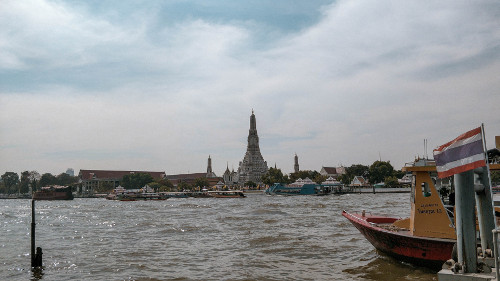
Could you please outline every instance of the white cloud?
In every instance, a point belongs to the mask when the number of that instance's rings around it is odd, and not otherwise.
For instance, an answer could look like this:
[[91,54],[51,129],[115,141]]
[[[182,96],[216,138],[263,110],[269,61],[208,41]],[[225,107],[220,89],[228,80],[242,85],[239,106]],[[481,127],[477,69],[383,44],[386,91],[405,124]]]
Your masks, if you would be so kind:
[[263,155],[271,166],[276,162],[286,172],[293,170],[293,153],[298,152],[302,168],[319,170],[322,165],[353,164],[369,164],[380,157],[392,162],[397,168],[422,151],[423,138],[430,139],[429,146],[438,145],[483,122],[492,137],[500,130],[500,119],[495,112],[500,101],[498,93],[500,81],[496,74],[500,68],[498,4],[493,1],[481,1],[475,4],[444,2],[339,1],[322,9],[322,15],[314,25],[276,37],[270,42],[260,42],[264,32],[275,33],[254,21],[237,22],[194,17],[170,24],[162,24],[159,13],[150,7],[132,13],[130,21],[118,21],[112,12],[93,15],[90,9],[57,2],[35,1],[28,2],[6,1],[7,8],[0,12],[0,70],[6,74],[0,92],[0,131],[6,138],[0,141],[0,158],[13,160],[1,163],[0,170],[19,170],[33,169],[55,171],[67,168],[152,169],[174,173],[204,171],[208,154],[212,155],[216,172],[223,171],[228,163],[236,168],[245,153],[250,111],[255,108]]

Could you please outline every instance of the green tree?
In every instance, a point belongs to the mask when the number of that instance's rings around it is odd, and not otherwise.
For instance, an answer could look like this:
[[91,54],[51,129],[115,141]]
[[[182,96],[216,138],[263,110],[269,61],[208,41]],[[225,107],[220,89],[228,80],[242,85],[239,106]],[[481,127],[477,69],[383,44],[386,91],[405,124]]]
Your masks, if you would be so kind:
[[308,178],[312,180],[314,180],[318,175],[322,175],[320,173],[316,171],[306,170],[302,170],[295,173],[291,173],[290,176],[290,181],[293,182],[300,178],[303,179]]
[[57,178],[53,175],[50,173],[46,173],[42,175],[40,179],[39,184],[41,187],[53,185],[56,185],[57,183]]
[[78,182],[78,177],[73,177],[65,173],[62,173],[57,176],[57,184],[63,186],[67,186],[72,185]]
[[257,187],[257,184],[255,182],[251,181],[247,181],[245,184],[245,186],[250,187],[248,188],[253,188]]
[[188,190],[192,190],[192,186],[186,182],[182,182],[178,184],[177,187],[179,191]]
[[346,172],[344,175],[340,175],[338,180],[345,184],[350,184],[356,175],[357,176],[362,176],[366,175],[369,170],[369,166],[359,164],[355,164],[345,168]]
[[13,172],[5,172],[1,177],[5,187],[8,194],[12,193],[16,193],[14,189],[11,193],[11,188],[16,186],[20,182],[19,180],[19,176],[17,173]]
[[114,184],[111,182],[102,182],[100,183],[99,183],[98,187],[94,189],[94,192],[97,193],[107,193],[111,192],[114,188]]
[[166,186],[172,188],[173,186],[172,182],[169,180],[165,178],[166,179],[157,179],[154,181],[160,184],[160,186]]
[[200,188],[200,189],[204,187],[208,187],[209,185],[209,183],[207,179],[202,177],[195,179],[195,183],[194,186]]
[[314,177],[316,178],[312,178],[314,179],[312,180],[318,184],[321,184],[322,182],[326,181],[327,177],[328,176],[322,175],[319,173]]
[[282,172],[281,169],[271,167],[267,172],[267,173],[262,176],[262,182],[267,185],[272,185],[275,183],[287,183],[288,179],[286,178],[285,177]]
[[148,184],[155,192],[158,192],[160,188],[160,184],[156,182],[152,182]]
[[389,177],[385,177],[384,181],[385,185],[385,187],[389,187],[391,188],[398,187],[399,185],[399,184],[396,177],[394,176],[387,176]]
[[391,165],[389,161],[376,161],[370,166],[369,171],[369,180],[371,184],[379,183],[380,182],[384,181],[386,177],[393,176],[394,170],[393,166]]
[[29,171],[25,171],[21,173],[20,186],[20,193],[24,194],[29,192],[30,179],[29,178],[30,173]]
[[39,173],[36,171],[30,171],[28,175],[29,183],[32,189],[32,191],[34,191],[38,190],[39,185],[39,181],[41,177]]
[[500,171],[490,171],[491,180],[492,184],[498,184],[496,185],[500,184]]
[[155,181],[154,180],[153,178],[150,174],[144,173],[135,173],[126,175],[122,178],[121,185],[126,189],[137,189],[141,188],[145,185]]
[[172,191],[172,188],[167,186],[160,186],[159,191],[160,192],[168,192]]
[[160,190],[162,192],[174,190],[173,189],[174,186],[171,181],[167,179],[157,179],[154,181],[160,185],[159,191]]
[[394,171],[393,175],[398,179],[400,179],[407,173],[401,170],[394,170]]

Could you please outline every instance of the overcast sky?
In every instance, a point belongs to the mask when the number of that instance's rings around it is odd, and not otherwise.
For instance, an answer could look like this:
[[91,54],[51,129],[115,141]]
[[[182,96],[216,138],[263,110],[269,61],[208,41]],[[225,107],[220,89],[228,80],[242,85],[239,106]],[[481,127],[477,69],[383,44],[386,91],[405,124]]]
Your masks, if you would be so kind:
[[320,170],[322,166],[362,164],[369,165],[380,158],[393,164],[396,169],[424,154],[424,139],[428,140],[428,155],[432,158],[432,149],[484,123],[488,148],[494,147],[494,135],[500,135],[500,1],[289,1],[180,0],[176,1],[91,1],[3,0],[0,9],[0,172],[34,170],[59,174],[68,169],[96,169],[164,171],[168,174],[206,171],[207,159],[210,154],[215,174],[221,175],[227,166],[236,170],[245,153],[251,112],[255,111],[261,151],[269,166],[276,165],[287,173],[293,171],[293,157],[297,152],[301,169]]

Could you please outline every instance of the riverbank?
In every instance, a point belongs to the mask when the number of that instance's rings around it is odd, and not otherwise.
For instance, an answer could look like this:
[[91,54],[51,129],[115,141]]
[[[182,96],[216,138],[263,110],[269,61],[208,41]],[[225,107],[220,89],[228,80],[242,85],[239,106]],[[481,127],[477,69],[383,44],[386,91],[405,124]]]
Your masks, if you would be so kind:
[[[354,194],[373,193],[377,194],[378,192],[383,194],[388,193],[410,193],[411,188],[382,188],[362,187],[361,188],[355,187],[357,188],[345,189],[340,194]],[[31,199],[31,196],[28,194],[20,194],[22,195],[12,194],[8,195],[4,194],[0,194],[0,199]],[[87,196],[78,195],[74,195],[74,198],[88,199],[99,198],[105,198],[107,194],[96,194],[92,196],[86,195]],[[264,190],[244,190],[244,194],[255,195],[263,195],[265,194]]]
[[350,190],[343,192],[345,193],[349,193],[353,194],[358,193],[376,193],[374,194],[381,193],[408,193],[412,192],[410,187],[398,188],[380,188],[366,187],[362,187],[360,188],[353,188]]

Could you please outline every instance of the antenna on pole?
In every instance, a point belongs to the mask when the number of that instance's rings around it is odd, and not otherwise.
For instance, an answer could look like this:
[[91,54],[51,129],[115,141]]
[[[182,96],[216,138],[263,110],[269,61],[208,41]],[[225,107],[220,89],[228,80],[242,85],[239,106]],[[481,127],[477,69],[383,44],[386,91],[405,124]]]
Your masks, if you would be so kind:
[[424,139],[424,158],[427,159],[428,159],[427,150],[427,139]]

